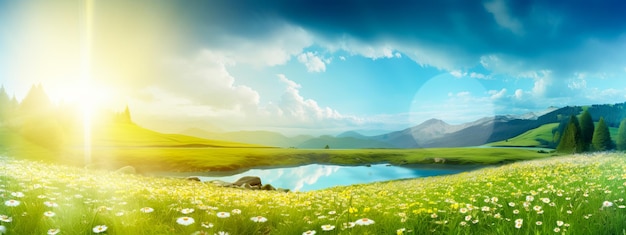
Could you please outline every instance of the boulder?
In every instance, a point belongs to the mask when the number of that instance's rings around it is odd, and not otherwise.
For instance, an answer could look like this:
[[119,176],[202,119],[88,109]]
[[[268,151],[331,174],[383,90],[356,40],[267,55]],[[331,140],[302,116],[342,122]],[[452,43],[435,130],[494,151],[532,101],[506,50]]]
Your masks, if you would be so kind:
[[187,180],[201,182],[201,179],[198,177],[194,176],[190,176],[185,178]]
[[260,189],[269,191],[273,191],[277,189],[275,188],[270,184],[265,184],[267,185],[263,185]]
[[234,183],[233,184],[237,186],[242,186],[243,184],[247,184],[250,186],[256,186],[261,187],[262,185],[261,180],[259,177],[253,176],[245,176],[239,179]]
[[227,187],[232,185],[233,184],[224,181],[218,180],[213,180],[208,182],[211,183],[215,185],[216,186],[223,187]]

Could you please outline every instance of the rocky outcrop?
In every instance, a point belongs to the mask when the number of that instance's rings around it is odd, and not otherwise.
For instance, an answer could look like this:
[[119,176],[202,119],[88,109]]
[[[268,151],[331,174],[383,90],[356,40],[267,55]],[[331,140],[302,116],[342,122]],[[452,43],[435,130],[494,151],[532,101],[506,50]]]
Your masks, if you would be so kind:
[[235,182],[233,184],[240,187],[246,184],[250,186],[256,186],[261,187],[262,185],[260,177],[252,176],[245,176],[239,179]]
[[229,183],[224,181],[218,180],[214,180],[206,182],[219,187],[240,188],[242,189],[253,190],[278,191],[283,192],[290,192],[290,189],[275,188],[270,184],[263,185],[260,177],[252,176],[246,176],[239,179],[234,183]]

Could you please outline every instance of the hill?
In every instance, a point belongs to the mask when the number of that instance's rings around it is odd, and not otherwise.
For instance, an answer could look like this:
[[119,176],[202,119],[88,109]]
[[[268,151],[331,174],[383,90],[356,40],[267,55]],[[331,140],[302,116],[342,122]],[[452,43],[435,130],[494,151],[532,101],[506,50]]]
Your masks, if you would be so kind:
[[333,149],[353,149],[376,148],[394,148],[394,146],[390,144],[376,140],[359,138],[351,137],[335,137],[326,135],[320,137],[307,140],[297,146],[297,148],[308,149],[323,149],[327,145]]
[[305,135],[301,135],[293,137],[288,137],[277,132],[265,131],[247,131],[225,132],[214,132],[208,131],[198,128],[191,128],[181,132],[181,134],[209,139],[222,140],[226,141],[247,143],[268,146],[288,148],[289,147],[295,147],[308,140],[314,138],[313,136]]

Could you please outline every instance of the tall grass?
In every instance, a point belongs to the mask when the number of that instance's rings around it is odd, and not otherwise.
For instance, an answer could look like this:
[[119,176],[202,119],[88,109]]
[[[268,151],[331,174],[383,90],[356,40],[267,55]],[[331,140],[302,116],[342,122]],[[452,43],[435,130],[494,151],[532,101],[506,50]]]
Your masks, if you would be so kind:
[[332,188],[318,191],[289,193],[221,188],[206,184],[178,179],[156,178],[128,175],[5,158],[0,160],[0,222],[7,230],[7,234],[45,234],[59,228],[60,234],[94,234],[94,229],[107,229],[102,234],[218,234],[223,231],[232,234],[301,234],[311,233],[322,234],[563,234],[626,234],[626,173],[626,161],[622,154],[604,153],[592,155],[580,155],[529,161],[454,175]]

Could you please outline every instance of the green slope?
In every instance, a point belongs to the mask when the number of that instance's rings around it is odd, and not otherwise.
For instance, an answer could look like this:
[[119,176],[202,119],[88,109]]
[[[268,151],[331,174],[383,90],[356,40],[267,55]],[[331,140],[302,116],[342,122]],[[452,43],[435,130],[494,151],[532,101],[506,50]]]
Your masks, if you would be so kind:
[[[503,141],[494,142],[486,145],[496,147],[536,147],[551,148],[555,147],[552,145],[553,137],[552,130],[558,127],[559,123],[549,123],[551,124],[546,124],[534,129],[529,130],[522,134],[510,139]],[[609,127],[610,135],[614,142],[617,135],[618,128]],[[597,126],[597,122],[593,124]]]
[[551,124],[546,124],[534,129],[527,131],[522,134],[510,139],[502,141],[495,142],[487,145],[498,147],[551,147],[552,139],[553,139],[552,130],[558,127],[559,123],[549,123]]
[[[119,123],[96,127],[93,130],[93,146],[96,147],[226,147],[251,148],[264,147],[266,146],[250,144],[224,141],[212,140],[196,137],[179,134],[165,134],[154,131],[133,124]],[[76,145],[82,145],[82,139],[79,138],[74,140]]]

